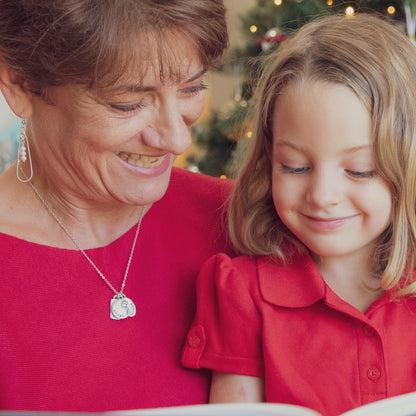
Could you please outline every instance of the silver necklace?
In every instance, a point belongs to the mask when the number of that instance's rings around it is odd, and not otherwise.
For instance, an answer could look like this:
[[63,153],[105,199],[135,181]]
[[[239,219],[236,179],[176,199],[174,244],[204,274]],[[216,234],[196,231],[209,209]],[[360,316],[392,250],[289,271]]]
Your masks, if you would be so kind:
[[120,291],[117,291],[109,281],[94,263],[84,250],[80,246],[76,240],[62,222],[52,210],[48,204],[41,195],[33,183],[29,179],[28,183],[45,207],[72,241],[76,247],[84,256],[102,279],[110,288],[115,294],[110,302],[110,318],[116,320],[124,319],[128,317],[132,317],[136,315],[136,307],[133,301],[123,293],[126,283],[128,273],[135,249],[137,238],[139,234],[141,224],[144,213],[144,206],[141,212],[131,249]]

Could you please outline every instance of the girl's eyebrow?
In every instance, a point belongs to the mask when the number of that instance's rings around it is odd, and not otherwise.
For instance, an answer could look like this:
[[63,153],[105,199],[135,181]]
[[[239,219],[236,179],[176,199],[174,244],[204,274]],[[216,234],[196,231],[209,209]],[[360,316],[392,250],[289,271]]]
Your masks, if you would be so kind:
[[[297,151],[301,152],[305,150],[303,146],[299,146],[299,145],[289,140],[285,139],[276,139],[275,141],[274,139],[274,144],[280,146],[286,146],[291,148]],[[371,144],[366,144],[364,145],[360,145],[345,149],[344,150],[345,153],[353,153],[358,152],[362,150],[369,150],[373,149]]]
[[372,145],[368,144],[368,145],[355,146],[351,148],[347,149],[346,148],[346,152],[351,153],[357,152],[363,150],[370,150],[372,149]]
[[282,146],[286,146],[298,151],[302,151],[305,149],[301,146],[300,146],[292,141],[285,139],[275,139],[274,141],[274,145]]

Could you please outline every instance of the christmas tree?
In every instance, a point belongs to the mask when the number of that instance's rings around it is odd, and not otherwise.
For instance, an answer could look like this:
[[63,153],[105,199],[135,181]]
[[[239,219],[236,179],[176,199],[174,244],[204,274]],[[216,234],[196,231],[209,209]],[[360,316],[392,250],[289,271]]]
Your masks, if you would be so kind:
[[193,130],[195,141],[200,151],[198,155],[191,156],[187,159],[198,171],[214,176],[233,176],[234,167],[233,163],[235,150],[238,141],[243,140],[245,136],[250,135],[249,126],[244,125],[247,110],[253,91],[259,71],[260,58],[274,50],[280,43],[288,39],[294,31],[309,21],[319,16],[336,13],[344,13],[351,16],[357,13],[373,13],[399,26],[401,30],[408,32],[410,38],[414,39],[416,24],[416,0],[361,0],[353,1],[331,0],[257,0],[257,5],[240,16],[242,23],[244,42],[244,46],[230,50],[227,61],[221,71],[240,72],[241,84],[235,93],[233,107],[222,113],[217,111],[213,112],[205,123],[196,126]]

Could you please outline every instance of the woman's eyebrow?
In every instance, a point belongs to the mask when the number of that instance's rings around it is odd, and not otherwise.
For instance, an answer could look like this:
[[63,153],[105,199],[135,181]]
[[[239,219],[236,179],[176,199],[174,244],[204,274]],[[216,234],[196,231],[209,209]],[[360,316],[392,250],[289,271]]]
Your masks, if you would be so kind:
[[198,79],[204,75],[207,71],[207,69],[205,68],[203,69],[195,75],[188,79],[189,80],[183,81],[186,83],[191,82],[197,79]]
[[[156,90],[156,87],[152,86],[144,86],[140,84],[132,84],[128,85],[122,84],[124,85],[115,86],[112,90],[113,92],[124,93],[136,93],[147,92]],[[203,76],[207,71],[206,67],[196,74],[192,76],[188,79],[182,82],[184,83],[188,83],[196,80]]]

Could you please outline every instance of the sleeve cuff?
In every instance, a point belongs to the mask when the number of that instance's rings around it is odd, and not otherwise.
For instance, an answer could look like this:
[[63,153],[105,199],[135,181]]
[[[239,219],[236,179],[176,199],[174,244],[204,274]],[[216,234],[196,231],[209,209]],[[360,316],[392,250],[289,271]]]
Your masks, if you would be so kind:
[[195,325],[188,333],[187,338],[184,346],[182,351],[181,362],[183,366],[190,368],[201,368],[200,361],[206,345],[206,338],[204,329],[202,325]]

